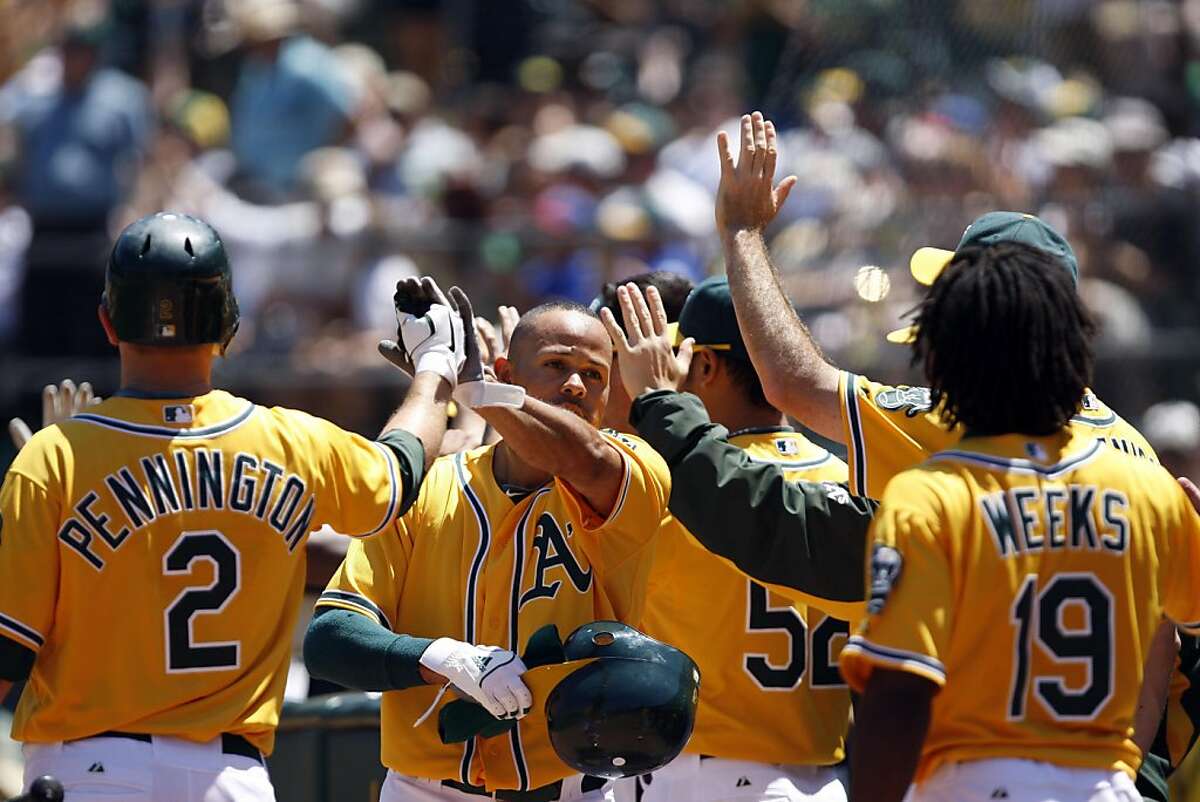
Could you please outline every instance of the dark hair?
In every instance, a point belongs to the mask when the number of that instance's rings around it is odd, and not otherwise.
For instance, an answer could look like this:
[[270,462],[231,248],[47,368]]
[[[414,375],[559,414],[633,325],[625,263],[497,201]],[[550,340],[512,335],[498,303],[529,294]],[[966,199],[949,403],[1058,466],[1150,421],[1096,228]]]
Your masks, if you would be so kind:
[[563,311],[577,313],[593,319],[598,319],[597,314],[588,307],[571,300],[554,300],[537,305],[521,315],[519,320],[512,333],[509,344],[508,352],[509,356],[516,351],[519,342],[527,337],[536,319],[547,313]]
[[774,409],[773,405],[767,400],[761,381],[752,363],[748,360],[720,351],[713,351],[729,372],[734,382],[739,388],[750,403],[757,407],[767,409]]
[[659,270],[641,274],[620,282],[606,282],[592,308],[598,313],[601,308],[608,308],[613,314],[619,325],[624,329],[624,324],[617,296],[617,288],[627,283],[633,283],[643,291],[652,286],[657,289],[662,299],[668,322],[674,322],[678,320],[688,296],[694,287],[693,282],[684,276],[668,271]]
[[1022,433],[1041,436],[1059,430],[1079,409],[1084,391],[1092,379],[1093,357],[1090,338],[1096,327],[1077,293],[1073,279],[1057,259],[1043,251],[1015,242],[959,250],[916,309],[916,336],[913,346],[913,364],[922,361],[934,402],[949,425],[961,424],[976,434]]

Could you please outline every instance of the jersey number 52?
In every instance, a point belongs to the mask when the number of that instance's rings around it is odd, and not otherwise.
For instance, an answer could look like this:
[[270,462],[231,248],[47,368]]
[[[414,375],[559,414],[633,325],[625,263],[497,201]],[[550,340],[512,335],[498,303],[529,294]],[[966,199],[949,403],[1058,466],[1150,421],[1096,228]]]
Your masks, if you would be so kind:
[[768,590],[754,582],[748,582],[749,590],[747,632],[779,631],[788,634],[790,644],[788,661],[781,665],[772,665],[766,654],[748,653],[744,655],[744,669],[762,689],[775,691],[792,690],[798,686],[806,671],[809,652],[813,658],[810,674],[811,687],[844,687],[844,682],[838,670],[836,658],[831,657],[832,640],[837,636],[848,636],[849,628],[847,622],[826,616],[810,633],[800,613],[792,606],[771,607]]

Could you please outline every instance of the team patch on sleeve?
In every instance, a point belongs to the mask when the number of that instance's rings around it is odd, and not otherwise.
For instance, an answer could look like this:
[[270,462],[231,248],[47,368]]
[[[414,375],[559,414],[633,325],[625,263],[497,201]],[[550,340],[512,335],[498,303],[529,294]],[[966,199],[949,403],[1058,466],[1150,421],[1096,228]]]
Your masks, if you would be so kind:
[[889,596],[902,571],[903,559],[901,553],[893,547],[877,543],[873,549],[871,561],[871,580],[867,607],[870,614],[877,614],[882,611]]
[[932,401],[930,389],[923,387],[914,387],[901,385],[880,391],[875,398],[875,404],[881,409],[889,411],[904,411],[908,417],[915,417],[932,409]]
[[636,451],[638,448],[638,443],[624,434],[613,429],[606,429],[601,430],[606,434],[620,442],[632,451]]

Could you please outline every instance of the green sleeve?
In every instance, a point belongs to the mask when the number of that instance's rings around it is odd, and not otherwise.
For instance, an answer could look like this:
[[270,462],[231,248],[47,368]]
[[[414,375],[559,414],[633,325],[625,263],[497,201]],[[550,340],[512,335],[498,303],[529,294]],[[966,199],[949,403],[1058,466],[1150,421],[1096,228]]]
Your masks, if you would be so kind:
[[690,394],[663,391],[643,395],[634,402],[630,417],[640,436],[661,454],[671,470],[672,490],[668,509],[706,549],[733,562],[741,571],[762,582],[788,587],[812,596],[840,603],[864,600],[866,534],[877,503],[850,495],[844,484],[788,482],[779,466],[752,462],[743,450],[727,442],[728,431],[710,421],[701,400]]
[[377,438],[378,442],[388,447],[397,457],[404,491],[401,500],[401,504],[397,512],[397,517],[401,516],[409,509],[416,499],[425,475],[425,450],[420,440],[409,432],[401,429],[392,429],[382,434]]
[[419,659],[433,639],[395,634],[368,617],[346,610],[326,608],[318,609],[305,635],[303,650],[305,665],[311,675],[351,688],[367,691],[399,690],[425,684],[419,672]]
[[[1149,753],[1145,755],[1137,776],[1137,788],[1145,801],[1166,802],[1169,798],[1168,779],[1191,751],[1200,733],[1200,638],[1180,632],[1181,646],[1175,670],[1188,678],[1188,685],[1179,697],[1169,699],[1155,740],[1151,746]],[[1179,717],[1185,717],[1191,732],[1185,751],[1180,755],[1171,756],[1167,737],[1168,719],[1173,721]]]
[[[37,654],[25,646],[4,636],[0,636],[0,680],[18,682],[28,678],[32,670]],[[4,697],[0,694],[0,703]]]

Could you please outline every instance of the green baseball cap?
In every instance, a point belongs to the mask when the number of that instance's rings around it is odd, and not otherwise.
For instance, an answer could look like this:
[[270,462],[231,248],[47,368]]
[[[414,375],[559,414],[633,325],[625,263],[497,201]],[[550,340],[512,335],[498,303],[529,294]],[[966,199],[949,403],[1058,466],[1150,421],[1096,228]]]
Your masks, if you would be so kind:
[[1059,258],[1063,265],[1077,283],[1079,270],[1075,253],[1064,237],[1039,218],[1029,214],[1004,211],[988,212],[979,217],[967,227],[954,251],[928,247],[920,248],[910,259],[910,270],[918,282],[929,286],[950,262],[955,252],[967,247],[992,245],[1004,242],[1016,242],[1039,249]]
[[[967,227],[954,251],[931,247],[922,247],[913,254],[910,261],[910,272],[920,284],[931,285],[951,261],[956,251],[969,247],[993,245],[1006,242],[1016,242],[1036,248],[1056,257],[1077,284],[1079,271],[1076,255],[1064,237],[1041,219],[1031,214],[1005,211],[986,212]],[[901,344],[911,342],[916,334],[911,326],[887,334],[888,341]]]
[[727,278],[723,276],[715,276],[707,279],[696,286],[688,296],[680,315],[675,338],[676,346],[688,337],[694,338],[696,347],[720,351],[747,361],[749,357],[740,330]]

